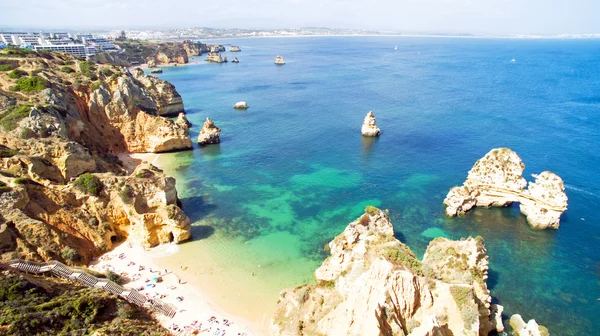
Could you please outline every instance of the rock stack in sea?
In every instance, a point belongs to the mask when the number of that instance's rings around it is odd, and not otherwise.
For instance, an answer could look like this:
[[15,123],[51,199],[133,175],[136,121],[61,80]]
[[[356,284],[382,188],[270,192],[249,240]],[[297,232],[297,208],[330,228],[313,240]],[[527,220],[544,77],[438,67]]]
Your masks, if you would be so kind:
[[235,109],[247,109],[248,107],[247,103],[244,101],[239,101],[241,102],[237,102],[234,106]]
[[418,260],[410,248],[395,238],[392,224],[385,212],[369,206],[361,217],[349,224],[345,230],[327,245],[330,255],[314,273],[316,284],[301,285],[281,292],[271,327],[273,335],[463,335],[472,336],[487,335],[494,331],[502,332],[501,306],[491,305],[491,296],[486,284],[488,273],[488,259],[482,237],[470,238],[458,241],[438,237],[430,243],[422,261]]
[[207,117],[207,118],[202,128],[198,138],[198,143],[202,145],[209,144],[215,144],[220,143],[220,137],[221,129],[217,127],[211,119]]
[[207,56],[206,61],[214,63],[224,63],[225,61],[221,55],[219,53],[215,52],[209,52]]
[[487,153],[482,159],[478,160],[469,172],[466,180],[462,186],[452,188],[444,200],[447,216],[453,216],[462,215],[475,206],[489,207],[494,206],[507,206],[515,202],[519,202],[521,212],[526,216],[529,223],[532,227],[543,229],[548,228],[558,229],[561,215],[567,208],[567,197],[562,179],[557,175],[549,171],[545,171],[538,175],[533,175],[536,182],[530,182],[527,189],[527,182],[522,176],[525,166],[518,154],[507,148],[496,148]]
[[222,45],[210,45],[209,47],[209,51],[212,52],[225,52],[226,50],[224,46]]
[[370,110],[366,116],[363,122],[361,129],[361,134],[364,136],[370,136],[372,137],[379,136],[381,132],[379,128],[376,125],[376,120],[373,113]]
[[233,57],[235,58],[230,62],[235,63],[239,63],[239,59],[237,57]]
[[277,56],[275,60],[275,64],[280,65],[284,65],[285,63],[285,62],[282,56]]
[[538,325],[536,321],[532,319],[525,323],[520,314],[512,315],[509,322],[513,330],[515,336],[551,336],[548,330],[545,326]]
[[233,52],[241,52],[241,49],[237,46],[230,46],[230,50],[228,51]]

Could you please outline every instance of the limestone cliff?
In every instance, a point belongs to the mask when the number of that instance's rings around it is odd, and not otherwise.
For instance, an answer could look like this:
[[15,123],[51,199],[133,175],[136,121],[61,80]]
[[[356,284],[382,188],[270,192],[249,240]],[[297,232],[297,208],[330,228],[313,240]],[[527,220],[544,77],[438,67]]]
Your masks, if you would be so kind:
[[461,187],[455,187],[450,190],[444,201],[447,215],[451,216],[462,215],[473,207],[478,206],[488,207],[493,206],[507,206],[515,202],[519,202],[521,211],[526,217],[532,227],[544,229],[549,228],[559,229],[560,217],[567,208],[567,197],[562,179],[554,173],[547,171],[535,176],[536,182],[529,182],[529,186],[526,190],[527,182],[522,176],[525,166],[520,157],[513,151],[507,148],[498,148],[492,150],[481,159],[477,161],[468,174],[467,179]]
[[152,55],[148,57],[146,61],[148,66],[151,67],[162,64],[168,64],[173,63],[182,64],[189,63],[188,54],[186,50],[182,44],[174,43],[167,43],[169,44],[160,45]]
[[220,137],[221,129],[217,127],[211,119],[207,117],[207,118],[200,132],[198,139],[198,143],[202,145],[209,144],[215,144],[220,143]]
[[208,52],[210,48],[206,45],[198,42],[194,42],[190,40],[187,40],[183,41],[182,45],[186,52],[188,56],[188,57],[195,56],[199,56],[203,53],[204,53]]
[[91,180],[95,176],[99,182],[96,189],[91,189],[79,179],[66,185],[38,183],[32,173],[16,178],[1,176],[2,181],[12,190],[0,194],[0,206],[4,209],[1,222],[7,225],[13,233],[12,243],[16,249],[3,252],[2,259],[24,257],[35,260],[59,259],[71,264],[89,262],[91,258],[111,249],[114,243],[129,237],[145,246],[153,246],[164,243],[184,241],[190,237],[189,220],[177,205],[177,193],[174,179],[166,176],[154,167],[141,165],[129,176],[119,176],[109,173],[93,175],[82,175]]
[[139,68],[136,68],[133,73],[134,78],[140,82],[148,92],[148,94],[154,98],[158,111],[158,115],[165,116],[172,116],[177,115],[181,112],[184,112],[184,104],[181,95],[176,90],[174,85],[168,82],[153,76],[145,75],[143,70]]
[[[114,243],[128,237],[147,246],[173,241],[177,242],[190,238],[189,220],[179,208],[174,180],[151,166],[140,167],[129,177],[121,162],[112,153],[127,151],[134,152],[158,152],[192,147],[184,117],[176,122],[157,115],[162,102],[174,101],[160,96],[177,94],[172,87],[138,72],[134,75],[118,67],[79,62],[71,55],[48,53],[43,56],[33,54],[18,60],[19,70],[36,73],[29,77],[39,82],[39,88],[14,94],[3,94],[9,85],[15,85],[15,80],[1,74],[0,97],[15,97],[5,100],[0,110],[0,208],[4,209],[0,215],[0,259],[27,258],[38,260],[58,259],[71,263],[81,263],[110,249]],[[148,82],[154,87],[144,87]]]
[[499,313],[493,316],[490,305],[491,297],[486,285],[488,266],[486,251],[481,238],[456,241],[439,238],[431,242],[422,262],[418,260],[408,247],[395,238],[392,224],[385,213],[373,207],[367,207],[366,213],[352,223],[328,245],[331,254],[314,273],[316,284],[299,286],[281,292],[271,330],[274,335],[486,335],[493,330],[503,330]]
[[366,116],[363,122],[361,129],[361,134],[364,136],[370,136],[372,137],[379,136],[381,133],[380,129],[376,126],[376,120],[371,110]]
[[206,59],[207,62],[216,63],[224,63],[225,61],[225,60],[219,53],[213,52],[209,52]]

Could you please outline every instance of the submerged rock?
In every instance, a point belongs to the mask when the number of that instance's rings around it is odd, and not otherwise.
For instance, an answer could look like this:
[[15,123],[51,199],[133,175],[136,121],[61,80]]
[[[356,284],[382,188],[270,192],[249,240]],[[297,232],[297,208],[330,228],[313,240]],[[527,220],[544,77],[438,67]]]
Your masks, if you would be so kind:
[[371,110],[366,116],[363,122],[361,130],[361,134],[364,136],[370,136],[372,137],[379,136],[381,132],[379,128],[376,125],[376,120]]
[[207,117],[207,118],[202,128],[198,138],[198,143],[202,145],[207,144],[215,144],[220,143],[220,135],[221,129],[217,127],[211,119]]
[[237,102],[234,106],[235,109],[247,109],[248,107],[247,103],[244,101],[239,101],[241,102]]
[[560,224],[560,217],[567,208],[567,197],[564,191],[564,184],[561,178],[552,172],[546,171],[538,175],[533,175],[536,179],[526,190],[527,182],[522,176],[525,166],[520,157],[513,151],[507,148],[496,148],[487,153],[482,159],[478,160],[468,174],[467,179],[462,186],[452,188],[444,200],[447,216],[453,216],[462,215],[475,206],[489,207],[494,206],[507,206],[515,202],[519,202],[521,211],[526,217],[532,227],[544,229],[549,228],[557,229]]
[[276,56],[275,63],[275,64],[280,65],[284,65],[285,63],[285,62],[282,56]]
[[274,335],[470,335],[486,335],[492,331],[502,327],[490,310],[491,295],[486,285],[488,262],[482,238],[453,241],[443,238],[436,238],[430,244],[421,263],[410,249],[395,238],[392,224],[384,211],[368,206],[364,215],[353,222],[328,245],[331,254],[315,272],[316,285],[304,285],[282,291],[271,328]]

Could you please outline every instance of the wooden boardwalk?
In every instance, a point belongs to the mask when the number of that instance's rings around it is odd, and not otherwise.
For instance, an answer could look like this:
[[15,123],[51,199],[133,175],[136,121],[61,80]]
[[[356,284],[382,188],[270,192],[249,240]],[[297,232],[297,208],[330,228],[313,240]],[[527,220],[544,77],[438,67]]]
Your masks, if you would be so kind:
[[114,282],[104,278],[98,278],[90,274],[83,271],[71,268],[58,261],[53,261],[42,263],[33,262],[21,260],[14,260],[8,263],[10,267],[24,272],[40,274],[49,272],[54,275],[67,279],[76,281],[88,287],[99,288],[103,289],[124,299],[135,305],[153,310],[170,318],[174,317],[176,313],[176,308],[169,304],[163,302],[157,299],[148,299],[137,291],[133,289],[127,289]]

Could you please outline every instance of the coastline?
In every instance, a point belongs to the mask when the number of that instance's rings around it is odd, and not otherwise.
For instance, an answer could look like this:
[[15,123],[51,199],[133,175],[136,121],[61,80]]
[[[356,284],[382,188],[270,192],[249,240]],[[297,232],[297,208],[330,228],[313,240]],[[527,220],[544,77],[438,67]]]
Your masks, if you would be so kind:
[[[162,326],[174,333],[184,330],[189,331],[197,330],[201,332],[206,331],[213,333],[220,329],[230,335],[252,335],[249,328],[237,317],[228,315],[217,307],[199,290],[187,284],[183,274],[186,268],[174,269],[159,268],[154,260],[177,252],[179,249],[177,245],[163,245],[150,249],[146,249],[126,241],[113,250],[105,254],[88,266],[92,269],[101,272],[109,270],[132,280],[123,287],[137,289],[144,295],[157,298],[176,307],[178,313],[171,319],[158,314],[154,316]],[[154,281],[158,277],[163,281]]]

